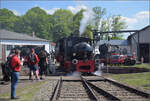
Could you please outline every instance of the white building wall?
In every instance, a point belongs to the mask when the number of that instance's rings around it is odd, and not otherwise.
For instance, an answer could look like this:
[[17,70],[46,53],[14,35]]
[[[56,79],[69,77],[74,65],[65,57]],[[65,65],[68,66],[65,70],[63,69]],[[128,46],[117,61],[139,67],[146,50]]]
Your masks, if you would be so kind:
[[48,41],[32,41],[18,40],[2,40],[1,39],[0,44],[6,45],[5,49],[6,49],[5,57],[6,56],[7,58],[8,54],[9,56],[10,50],[7,50],[7,45],[14,45],[12,46],[17,45],[21,46],[26,45],[39,45],[43,46],[44,45],[45,46],[45,50],[49,53],[50,53],[50,42]]
[[49,41],[31,41],[17,40],[1,40],[1,43],[0,44],[9,45],[45,45],[45,49],[49,54],[50,48],[50,46]]

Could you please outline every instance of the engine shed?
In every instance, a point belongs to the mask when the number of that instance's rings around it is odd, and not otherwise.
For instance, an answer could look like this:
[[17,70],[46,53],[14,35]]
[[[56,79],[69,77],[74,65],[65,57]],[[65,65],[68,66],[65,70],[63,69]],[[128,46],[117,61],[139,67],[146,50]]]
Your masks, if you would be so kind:
[[50,45],[50,41],[48,40],[42,39],[35,36],[33,32],[32,36],[26,34],[13,32],[5,30],[0,30],[0,62],[2,62],[6,61],[7,58],[6,58],[8,55],[11,49],[16,47],[29,46],[35,46],[44,47],[47,52],[49,53],[50,51],[51,46]]
[[146,63],[150,63],[150,25],[147,26],[137,32],[134,33],[128,37],[128,42],[129,40],[131,52],[135,52],[137,55],[137,59],[140,60],[141,60],[142,56],[144,58],[144,62]]
[[[100,39],[97,37],[99,34],[103,34],[101,35],[108,33],[106,34],[113,33],[130,33],[130,34],[127,39],[126,41],[128,44],[126,48],[127,50],[128,51],[135,56],[136,56],[136,60],[142,61],[141,60],[146,63],[150,63],[150,39],[149,41],[150,35],[150,25],[147,26],[139,30],[127,30],[117,31],[113,31],[99,32],[95,30],[93,30],[94,39],[97,41],[97,39]],[[114,40],[112,40],[116,43],[115,44],[118,42]],[[109,43],[113,44],[113,42],[109,42]],[[108,44],[108,40],[106,41]],[[123,41],[122,39],[121,41]]]

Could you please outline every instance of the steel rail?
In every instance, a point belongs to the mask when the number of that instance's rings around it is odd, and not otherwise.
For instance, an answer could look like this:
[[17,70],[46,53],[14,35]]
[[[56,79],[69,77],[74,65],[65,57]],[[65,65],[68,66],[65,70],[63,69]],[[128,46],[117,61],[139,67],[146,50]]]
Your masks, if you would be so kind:
[[150,98],[150,94],[142,91],[140,90],[138,90],[132,87],[124,85],[125,84],[119,83],[117,82],[107,78],[105,78],[105,82],[106,81],[113,83],[113,84],[125,89],[131,92],[144,97],[146,98]]
[[62,85],[62,78],[61,76],[59,81],[58,81],[53,93],[50,99],[50,101],[57,101],[58,96],[59,98],[60,93],[60,89]]
[[[99,77],[103,78],[106,81],[113,83],[115,85],[119,86],[120,87],[126,89],[127,91],[130,91],[131,93],[135,93],[135,94],[145,97],[145,98],[150,98],[150,94],[140,90],[138,90],[130,86],[128,86],[119,82],[117,82],[113,80],[104,77],[102,76],[98,76]],[[96,74],[95,76],[97,76]],[[93,74],[94,75],[94,74]]]
[[87,89],[86,91],[88,95],[90,98],[90,100],[95,101],[99,101],[98,97],[96,95],[92,89],[88,84],[86,80],[81,76],[81,78],[84,88]]
[[96,86],[85,79],[86,81],[91,87],[93,89],[98,93],[102,95],[110,100],[116,101],[120,101],[122,100],[116,97],[104,90]]

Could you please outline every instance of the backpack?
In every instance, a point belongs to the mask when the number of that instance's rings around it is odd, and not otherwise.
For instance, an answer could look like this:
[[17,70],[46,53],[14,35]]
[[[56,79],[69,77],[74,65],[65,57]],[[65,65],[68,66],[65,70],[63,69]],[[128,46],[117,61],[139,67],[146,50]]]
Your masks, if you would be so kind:
[[6,64],[5,68],[6,66],[6,70],[8,74],[8,75],[12,75],[10,74],[14,71],[12,65],[11,66],[11,61],[14,56],[10,56],[12,57],[7,57],[7,60],[5,66]]
[[36,61],[35,58],[35,54],[30,54],[29,56],[29,60],[32,64],[33,63]]

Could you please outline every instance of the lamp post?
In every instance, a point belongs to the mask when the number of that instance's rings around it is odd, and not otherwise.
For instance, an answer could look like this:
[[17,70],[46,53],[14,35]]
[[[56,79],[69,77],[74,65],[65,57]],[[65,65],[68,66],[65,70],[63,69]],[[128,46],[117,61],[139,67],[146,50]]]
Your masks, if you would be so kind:
[[106,56],[106,63],[107,73],[109,73],[108,63],[110,60],[109,61],[110,55],[109,56],[110,51],[110,44],[109,43],[111,35],[110,37],[109,33],[107,33],[107,43],[106,43],[108,50]]

